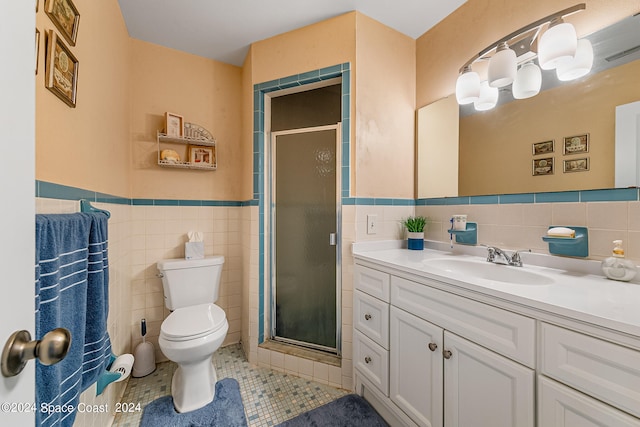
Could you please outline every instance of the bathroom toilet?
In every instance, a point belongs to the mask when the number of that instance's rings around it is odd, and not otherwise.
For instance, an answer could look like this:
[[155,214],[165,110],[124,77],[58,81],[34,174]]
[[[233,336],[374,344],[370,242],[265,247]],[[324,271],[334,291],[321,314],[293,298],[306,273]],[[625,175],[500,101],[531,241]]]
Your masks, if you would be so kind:
[[228,324],[225,312],[213,303],[218,299],[220,280],[224,259],[221,255],[197,260],[173,259],[158,261],[157,266],[163,285],[165,304],[172,312],[162,323],[159,339],[159,346],[163,354],[178,365],[172,380],[171,391],[175,409],[180,413],[196,410],[210,403],[214,398],[217,378],[211,355],[222,345],[228,330]]

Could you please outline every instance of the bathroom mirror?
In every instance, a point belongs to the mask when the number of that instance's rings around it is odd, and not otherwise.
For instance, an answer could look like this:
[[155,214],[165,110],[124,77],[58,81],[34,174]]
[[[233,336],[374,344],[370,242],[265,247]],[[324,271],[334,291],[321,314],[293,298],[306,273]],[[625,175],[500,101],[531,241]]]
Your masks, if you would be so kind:
[[[491,111],[475,112],[472,106],[458,106],[444,100],[438,101],[439,108],[459,109],[459,129],[451,128],[451,135],[458,133],[458,190],[432,188],[438,182],[431,180],[428,186],[418,179],[418,197],[464,196],[610,188],[615,187],[615,145],[616,107],[640,100],[640,85],[637,77],[640,73],[640,13],[587,36],[593,44],[595,60],[592,72],[578,80],[570,82],[558,82],[553,71],[543,71],[543,89],[537,96],[522,100],[513,100],[510,87],[500,89],[500,104]],[[418,111],[418,165],[422,164],[422,158],[425,154],[424,140],[434,140],[425,124],[430,119],[422,110],[435,110],[431,104]],[[433,151],[429,149],[429,155],[433,164]]]

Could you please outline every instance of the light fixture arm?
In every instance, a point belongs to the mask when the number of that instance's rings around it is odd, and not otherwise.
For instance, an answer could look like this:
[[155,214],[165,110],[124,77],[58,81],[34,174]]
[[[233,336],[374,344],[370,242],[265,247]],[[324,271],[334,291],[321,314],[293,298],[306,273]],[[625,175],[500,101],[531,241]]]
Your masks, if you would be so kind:
[[467,67],[469,67],[475,62],[497,48],[497,46],[501,45],[522,34],[537,28],[538,28],[538,32],[542,26],[555,20],[560,19],[583,10],[587,8],[585,3],[581,3],[560,11],[538,20],[509,34],[497,41],[492,43],[466,62],[460,69],[461,74]]

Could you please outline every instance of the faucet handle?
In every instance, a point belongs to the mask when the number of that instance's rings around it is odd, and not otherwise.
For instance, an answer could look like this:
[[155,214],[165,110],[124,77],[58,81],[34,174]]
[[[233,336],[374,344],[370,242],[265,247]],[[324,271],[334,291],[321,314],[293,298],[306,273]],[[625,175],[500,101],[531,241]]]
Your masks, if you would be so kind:
[[521,249],[523,250],[518,250],[513,253],[511,257],[510,265],[515,266],[522,267],[523,265],[520,254],[522,252],[531,252],[531,249]]
[[492,246],[488,246],[484,245],[482,246],[486,246],[487,250],[487,262],[494,262],[495,260],[496,252],[496,248]]

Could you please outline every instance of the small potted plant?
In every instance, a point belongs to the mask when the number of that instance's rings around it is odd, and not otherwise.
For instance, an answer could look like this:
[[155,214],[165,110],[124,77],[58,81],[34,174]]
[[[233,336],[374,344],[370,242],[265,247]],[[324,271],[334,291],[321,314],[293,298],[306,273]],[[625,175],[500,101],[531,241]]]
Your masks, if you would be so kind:
[[423,216],[413,216],[402,220],[402,223],[407,230],[408,244],[408,249],[415,250],[424,250],[424,228],[428,222],[428,218]]

